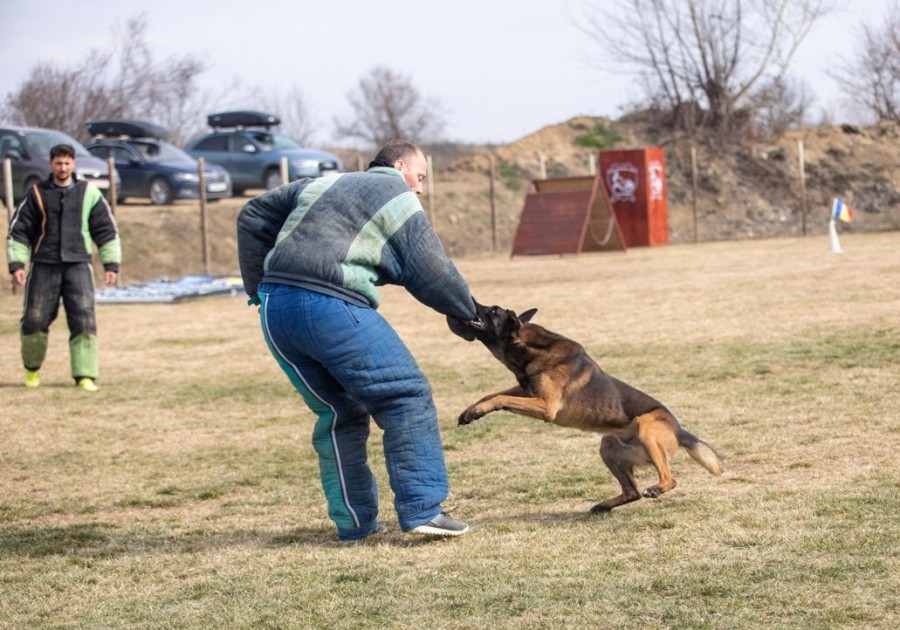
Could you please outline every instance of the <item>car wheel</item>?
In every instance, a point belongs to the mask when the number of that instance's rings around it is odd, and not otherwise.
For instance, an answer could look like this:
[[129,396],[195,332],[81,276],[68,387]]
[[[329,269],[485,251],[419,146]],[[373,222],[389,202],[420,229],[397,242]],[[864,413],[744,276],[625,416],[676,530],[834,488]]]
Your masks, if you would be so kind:
[[156,178],[151,181],[149,189],[149,197],[152,204],[159,205],[167,205],[171,204],[173,197],[173,193],[172,188],[164,178]]
[[123,196],[117,196],[116,202],[119,206],[120,205],[124,204],[126,198]]
[[271,169],[266,172],[265,179],[264,183],[266,190],[270,190],[279,186],[282,185],[282,181],[280,171],[277,169]]

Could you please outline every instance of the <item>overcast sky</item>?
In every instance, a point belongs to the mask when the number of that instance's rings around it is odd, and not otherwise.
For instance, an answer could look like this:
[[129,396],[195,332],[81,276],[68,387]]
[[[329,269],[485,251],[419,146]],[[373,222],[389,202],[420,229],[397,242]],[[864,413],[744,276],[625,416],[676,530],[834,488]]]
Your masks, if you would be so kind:
[[[320,145],[332,142],[333,117],[348,116],[347,95],[373,67],[380,64],[409,77],[422,95],[440,100],[445,105],[449,140],[504,143],[581,114],[618,118],[622,107],[641,96],[627,75],[604,76],[584,60],[597,49],[571,22],[586,0],[327,0],[314,2],[274,0],[239,3],[203,0],[0,0],[0,99],[19,87],[37,62],[51,61],[63,67],[85,59],[90,48],[109,50],[113,42],[113,28],[143,13],[147,18],[146,38],[158,62],[191,54],[206,61],[209,69],[200,77],[203,88],[236,80],[268,90],[280,84],[285,94],[294,86],[302,93],[308,113],[319,124],[315,139]],[[836,0],[845,9],[819,23],[795,58],[794,74],[805,77],[816,96],[815,112],[825,109],[837,117],[836,122],[853,119],[834,83],[825,73],[841,53],[849,55],[861,24],[885,15],[892,0]],[[227,105],[257,110],[252,101]]]

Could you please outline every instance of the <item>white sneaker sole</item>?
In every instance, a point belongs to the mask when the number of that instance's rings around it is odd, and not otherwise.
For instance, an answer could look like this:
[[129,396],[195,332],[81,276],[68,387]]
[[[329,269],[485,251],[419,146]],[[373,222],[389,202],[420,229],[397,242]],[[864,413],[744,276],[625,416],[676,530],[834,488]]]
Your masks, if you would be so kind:
[[469,531],[469,527],[467,525],[464,529],[458,530],[450,530],[437,527],[426,524],[410,529],[408,533],[416,534],[420,534],[438,536],[459,536],[464,534]]

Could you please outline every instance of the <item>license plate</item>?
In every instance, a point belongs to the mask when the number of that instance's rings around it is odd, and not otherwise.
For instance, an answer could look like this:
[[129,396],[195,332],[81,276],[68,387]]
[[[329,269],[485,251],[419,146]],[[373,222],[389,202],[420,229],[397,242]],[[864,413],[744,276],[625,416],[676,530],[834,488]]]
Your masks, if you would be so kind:
[[321,172],[321,176],[327,176],[329,175],[338,173],[338,171],[336,170],[322,170]]
[[108,179],[93,179],[89,181],[94,183],[98,188],[105,189],[109,188],[110,183]]
[[207,188],[208,192],[213,192],[215,193],[220,192],[224,192],[227,188],[226,183],[220,182],[218,183],[212,183],[208,184]]

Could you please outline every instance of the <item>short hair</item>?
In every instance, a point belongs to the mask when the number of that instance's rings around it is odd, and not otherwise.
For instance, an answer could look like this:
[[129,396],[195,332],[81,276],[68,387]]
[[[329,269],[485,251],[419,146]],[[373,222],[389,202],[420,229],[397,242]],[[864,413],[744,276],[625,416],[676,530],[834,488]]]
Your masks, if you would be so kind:
[[385,144],[378,152],[369,165],[368,168],[379,166],[393,167],[396,161],[407,158],[422,151],[415,143],[404,140],[392,140]]
[[50,158],[51,162],[54,158],[61,157],[67,157],[74,160],[76,156],[74,146],[63,143],[52,146],[50,150]]

